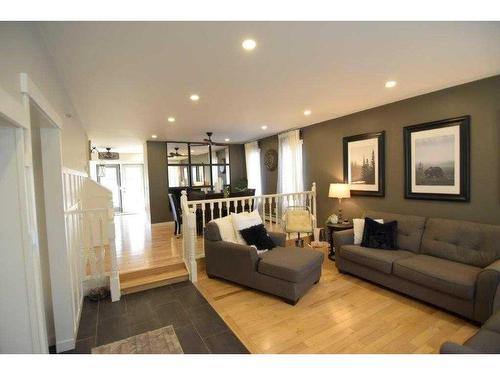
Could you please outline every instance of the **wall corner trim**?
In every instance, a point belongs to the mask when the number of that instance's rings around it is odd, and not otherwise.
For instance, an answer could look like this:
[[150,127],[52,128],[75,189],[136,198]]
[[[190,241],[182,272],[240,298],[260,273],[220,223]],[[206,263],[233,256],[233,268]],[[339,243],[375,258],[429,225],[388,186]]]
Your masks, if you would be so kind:
[[53,125],[59,129],[62,129],[63,125],[63,121],[61,117],[50,103],[45,97],[41,91],[36,85],[29,77],[26,73],[20,73],[20,89],[21,93],[26,95],[34,101],[41,109],[46,115]]

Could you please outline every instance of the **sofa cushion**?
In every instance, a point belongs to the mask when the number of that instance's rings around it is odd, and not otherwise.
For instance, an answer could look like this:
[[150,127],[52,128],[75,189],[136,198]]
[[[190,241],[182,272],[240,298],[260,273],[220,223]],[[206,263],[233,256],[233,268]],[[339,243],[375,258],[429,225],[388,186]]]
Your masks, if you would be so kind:
[[368,248],[357,245],[345,245],[340,248],[339,251],[340,256],[355,263],[369,267],[384,273],[391,274],[393,267],[393,262],[397,260],[415,256],[415,254],[411,252],[403,250],[385,250]]
[[313,271],[321,266],[324,257],[323,253],[318,251],[307,249],[291,247],[289,248],[277,247],[272,250],[260,255],[260,260],[258,264],[258,272],[270,276],[280,279],[292,282],[299,282],[305,278]]
[[416,255],[410,258],[401,259],[394,262],[393,269],[393,273],[398,276],[405,279],[435,290],[468,300],[472,300],[474,296],[476,279],[481,270],[480,268],[426,255]]
[[464,221],[443,219],[430,218],[427,222],[425,231],[422,240],[421,253],[483,268],[500,258],[500,226],[476,223]]
[[[221,241],[222,239],[219,228],[215,220],[213,220],[208,223],[207,223],[205,228],[204,231],[204,238],[210,241]],[[233,232],[234,234],[234,230],[233,228]]]
[[398,240],[397,238],[398,247],[403,250],[408,250],[417,253],[420,251],[420,246],[426,220],[425,217],[398,214],[374,211],[367,211],[364,216],[366,217],[383,219],[384,223],[392,221],[398,221]]

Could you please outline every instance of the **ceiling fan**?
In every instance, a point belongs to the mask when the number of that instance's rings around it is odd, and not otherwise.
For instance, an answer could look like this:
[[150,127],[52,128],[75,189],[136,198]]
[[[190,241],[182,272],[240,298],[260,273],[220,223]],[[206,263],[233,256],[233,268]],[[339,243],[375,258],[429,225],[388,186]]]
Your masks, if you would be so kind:
[[205,138],[204,141],[206,143],[212,146],[214,145],[219,146],[223,146],[227,145],[224,143],[220,143],[214,142],[211,138],[213,134],[213,132],[208,132],[206,133],[208,137],[209,138]]
[[180,157],[187,156],[182,154],[178,153],[179,147],[175,147],[175,152],[170,152],[168,156],[169,158]]

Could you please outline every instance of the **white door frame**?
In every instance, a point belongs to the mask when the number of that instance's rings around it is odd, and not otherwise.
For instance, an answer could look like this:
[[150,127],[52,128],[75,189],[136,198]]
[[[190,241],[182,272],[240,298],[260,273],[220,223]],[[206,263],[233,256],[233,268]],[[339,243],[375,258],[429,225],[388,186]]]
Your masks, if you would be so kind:
[[49,262],[56,345],[57,352],[73,349],[75,345],[81,307],[81,300],[76,312],[73,302],[73,290],[71,270],[71,260],[66,239],[64,208],[64,199],[61,131],[63,123],[62,118],[52,106],[35,84],[31,81],[27,74],[21,72],[20,76],[21,88],[25,110],[29,119],[30,105],[34,104],[45,116],[50,127],[40,128],[45,208],[46,226],[49,257]]
[[[19,327],[20,321],[16,315],[24,311],[16,311],[13,315],[2,316],[2,323],[6,325],[12,322],[15,330],[29,333],[21,337],[11,337],[7,335],[3,337],[1,351],[6,352],[48,353],[48,347],[43,295],[41,288],[41,271],[39,255],[33,180],[31,150],[29,114],[23,106],[0,87],[0,116],[7,126],[12,127],[13,133],[5,129],[5,135],[10,134],[14,146],[6,157],[10,159],[17,169],[16,178],[5,182],[16,185],[17,191],[17,196],[1,197],[5,199],[17,199],[18,210],[16,218],[9,218],[9,220],[20,220],[21,238],[9,238],[22,249],[22,254],[17,253],[8,255],[6,262],[14,264],[21,257],[21,263],[24,267],[24,277],[16,273],[17,279],[12,281],[22,282],[17,287],[24,289],[25,295],[16,296],[16,300],[4,301],[5,305],[16,306],[22,306],[25,311],[29,320],[24,324],[29,327]],[[0,179],[8,177],[0,175]],[[14,272],[22,272],[22,270],[14,270]]]

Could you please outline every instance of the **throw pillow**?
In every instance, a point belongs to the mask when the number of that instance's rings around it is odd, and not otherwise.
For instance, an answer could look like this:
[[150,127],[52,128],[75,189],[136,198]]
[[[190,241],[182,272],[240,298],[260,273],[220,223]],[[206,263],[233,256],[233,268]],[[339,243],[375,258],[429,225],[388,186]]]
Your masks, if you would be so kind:
[[218,227],[219,231],[222,241],[232,242],[233,243],[237,243],[236,235],[235,232],[231,218],[231,216],[227,216],[212,220]]
[[270,236],[269,236],[265,227],[262,223],[245,229],[239,230],[242,236],[248,245],[255,245],[258,250],[270,250],[276,246]]
[[365,224],[361,246],[365,247],[382,249],[389,250],[393,250],[397,249],[397,221],[393,221],[383,224],[381,224],[370,218],[365,218]]
[[231,218],[236,238],[236,242],[240,244],[247,245],[246,241],[244,239],[241,235],[240,230],[248,228],[256,225],[263,224],[262,220],[257,210],[249,213],[248,212],[244,212],[236,214],[231,212]]
[[[354,245],[360,245],[362,241],[364,230],[365,223],[365,219],[357,218],[353,219],[353,223],[354,241]],[[375,219],[377,222],[382,224],[384,223],[383,219]]]

